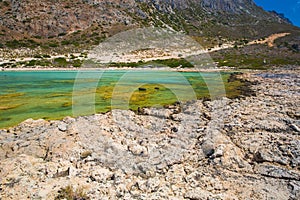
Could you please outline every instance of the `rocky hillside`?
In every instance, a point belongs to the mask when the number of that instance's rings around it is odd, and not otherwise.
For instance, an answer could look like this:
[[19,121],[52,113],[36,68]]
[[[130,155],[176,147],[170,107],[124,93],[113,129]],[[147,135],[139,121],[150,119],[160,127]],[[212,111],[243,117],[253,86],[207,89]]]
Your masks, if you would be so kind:
[[[267,12],[256,6],[252,0],[217,0],[213,1],[205,0],[111,0],[107,1],[101,0],[43,0],[39,1],[29,0],[24,1],[8,0],[0,0],[0,47],[12,47],[27,46],[32,47],[39,46],[52,47],[50,42],[46,43],[55,39],[62,41],[66,41],[65,45],[72,44],[79,47],[81,43],[86,44],[96,44],[108,36],[127,29],[152,25],[163,27],[170,27],[176,30],[185,32],[191,35],[210,37],[221,36],[229,38],[239,38],[243,37],[256,38],[269,35],[274,32],[295,28],[290,25],[288,21],[275,13]],[[7,41],[17,40],[13,42],[7,42]]]

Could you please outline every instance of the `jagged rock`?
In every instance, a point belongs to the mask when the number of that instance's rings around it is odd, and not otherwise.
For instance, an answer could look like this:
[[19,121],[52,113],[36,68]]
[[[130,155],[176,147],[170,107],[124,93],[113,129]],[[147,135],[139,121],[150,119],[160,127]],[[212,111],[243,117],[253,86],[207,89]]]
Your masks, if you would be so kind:
[[280,154],[282,153],[278,152],[271,152],[265,149],[259,149],[254,155],[254,161],[259,162],[257,163],[268,162],[276,162],[280,164],[287,165],[289,161],[289,158],[281,156]]
[[300,128],[295,124],[291,124],[291,128],[295,131],[299,133],[300,133]]
[[290,197],[291,199],[295,199],[295,200],[300,198],[300,185],[299,181],[290,181],[289,183],[290,189],[291,187],[292,195]]
[[216,158],[219,157],[223,156],[224,152],[225,146],[226,145],[222,144],[218,146],[217,147],[213,155],[212,156]]
[[295,180],[300,181],[300,174],[298,171],[292,170],[287,169],[282,167],[271,165],[265,164],[261,164],[256,167],[256,171],[261,174],[265,176],[270,177],[282,179],[291,180]]

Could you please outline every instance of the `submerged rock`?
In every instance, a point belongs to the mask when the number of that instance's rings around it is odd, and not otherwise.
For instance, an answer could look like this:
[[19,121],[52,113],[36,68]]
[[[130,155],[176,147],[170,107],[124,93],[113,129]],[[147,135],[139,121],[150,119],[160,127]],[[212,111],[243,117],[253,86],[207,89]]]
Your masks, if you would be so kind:
[[146,91],[148,89],[140,87],[139,89],[138,87],[139,91]]

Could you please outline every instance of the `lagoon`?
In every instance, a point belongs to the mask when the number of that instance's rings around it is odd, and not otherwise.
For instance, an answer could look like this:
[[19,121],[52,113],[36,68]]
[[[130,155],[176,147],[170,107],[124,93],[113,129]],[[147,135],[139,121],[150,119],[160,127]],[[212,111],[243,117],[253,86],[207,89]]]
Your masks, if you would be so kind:
[[154,106],[158,107],[173,103],[177,101],[184,101],[219,95],[225,95],[231,97],[239,95],[237,88],[241,83],[237,81],[233,82],[228,82],[230,72],[207,72],[203,73],[195,72],[179,72],[144,70],[92,70],[90,71],[4,71],[0,72],[0,128],[5,128],[13,126],[29,118],[38,119],[61,119],[66,116],[89,115],[95,113],[107,112],[112,109],[129,109],[136,110],[140,107]]

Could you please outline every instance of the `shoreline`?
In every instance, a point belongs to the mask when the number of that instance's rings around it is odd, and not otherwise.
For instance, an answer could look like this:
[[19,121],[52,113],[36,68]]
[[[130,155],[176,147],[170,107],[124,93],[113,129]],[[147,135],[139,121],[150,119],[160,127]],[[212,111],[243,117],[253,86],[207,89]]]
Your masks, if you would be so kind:
[[167,71],[188,72],[212,72],[233,71],[241,71],[241,69],[238,69],[230,67],[207,68],[203,68],[199,69],[195,68],[177,68],[159,67],[155,68],[135,67],[117,67],[97,68],[56,68],[46,67],[48,68],[42,67],[39,67],[35,68],[0,68],[0,72],[21,71],[112,71],[121,70],[119,71],[126,70],[131,70],[144,71],[142,70],[149,71]]
[[[243,84],[235,89],[240,91],[240,92],[238,96],[231,96],[226,94],[225,98],[234,99],[238,99],[242,97],[243,96],[250,96],[254,94],[254,93],[251,89],[251,87],[253,83],[241,78],[241,76],[244,72],[231,71],[230,76],[228,79],[228,82],[240,81]],[[16,127],[26,121],[29,120],[37,121],[42,120],[49,121],[49,122],[54,120],[56,121],[60,121],[67,117],[68,118],[69,117],[73,118],[73,116],[65,116],[63,117],[46,119],[40,118],[34,118],[36,119],[29,118],[25,119],[22,121],[13,125],[5,127],[0,127],[0,131],[10,129]],[[203,97],[196,100],[198,101],[202,101],[206,100],[211,101],[210,97]],[[98,114],[104,114],[114,111],[112,110],[107,110],[109,111],[94,113],[90,115]],[[177,104],[177,102],[173,102],[175,103],[168,104],[164,104],[163,107],[168,107]],[[210,71],[204,71],[210,73],[219,72],[223,72],[219,70],[215,71],[208,70]],[[71,69],[69,68],[62,68],[64,69],[58,71],[71,71]],[[40,70],[36,70],[39,71],[54,71],[56,70],[51,70],[44,69]],[[119,68],[109,68],[111,69],[106,69],[109,70],[119,70]],[[145,70],[144,68],[136,68],[133,70]],[[139,110],[134,110],[128,109],[138,114]],[[181,72],[199,72],[197,71],[178,71]],[[128,70],[132,68],[130,68],[123,68],[120,70]],[[180,104],[184,104],[190,101],[188,100],[185,102],[180,102]],[[146,69],[147,70],[151,71],[156,69],[150,68]],[[86,117],[91,116],[89,115],[83,115],[79,117]],[[141,107],[141,109],[150,108],[146,106],[145,107]],[[25,72],[31,72],[31,70],[25,70]],[[93,69],[96,70],[102,70],[102,68],[97,68],[99,69]],[[90,71],[88,70],[90,69],[86,68],[83,70]],[[11,72],[9,71],[3,71],[6,72]],[[167,69],[163,69],[164,71]],[[162,71],[162,69],[159,70]],[[253,69],[252,72],[254,72]],[[23,71],[22,69],[21,72]]]
[[[228,80],[229,81],[234,81],[238,80],[243,83],[242,85],[237,88],[240,92],[239,96],[232,98],[228,99],[240,99],[241,97],[254,96],[256,95],[254,90],[250,89],[258,83],[252,82],[248,80],[250,74],[255,74],[258,72],[263,73],[267,70],[262,70],[244,69],[240,70],[224,69],[209,69],[205,71],[199,71],[188,69],[185,71],[179,71],[176,68],[176,71],[180,72],[230,72],[232,73]],[[71,68],[40,68],[37,70],[33,70],[36,68],[19,68],[19,69],[3,71],[0,70],[0,74],[3,72],[13,72],[15,71],[19,72],[26,71],[24,72],[39,71],[81,71],[79,70],[75,70]],[[0,128],[0,130],[7,130],[16,127],[26,121],[29,120],[40,121],[38,120],[53,121],[61,121],[67,117],[73,117],[71,116],[65,116],[60,118],[54,119],[44,119],[40,118],[36,119],[28,118],[14,125],[6,127]],[[146,68],[148,69],[143,68],[117,67],[112,67],[104,69],[106,70],[147,70],[152,71],[150,70],[167,71],[173,68],[154,69],[156,68]],[[84,68],[80,70],[87,71],[92,71],[103,70],[103,68],[93,68],[92,70],[89,68]],[[204,97],[204,98],[196,99],[202,101],[204,100],[213,101],[208,98]],[[105,112],[94,113],[95,114],[105,114],[113,111],[109,110]],[[163,106],[171,106],[174,104],[167,104]],[[83,115],[82,117],[87,117],[91,115]],[[283,68],[282,70],[290,70],[289,68],[287,69]],[[141,107],[144,109],[149,107]],[[180,103],[185,103],[184,101]],[[136,110],[132,112],[137,112]]]

